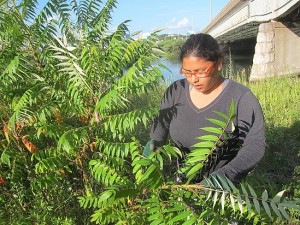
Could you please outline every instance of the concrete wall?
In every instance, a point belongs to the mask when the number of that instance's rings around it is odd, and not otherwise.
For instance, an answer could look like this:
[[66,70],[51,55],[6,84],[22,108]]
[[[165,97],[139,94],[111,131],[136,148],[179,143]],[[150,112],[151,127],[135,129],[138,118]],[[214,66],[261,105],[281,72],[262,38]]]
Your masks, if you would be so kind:
[[255,52],[253,60],[253,64],[250,77],[250,80],[258,80],[274,76],[280,76],[289,74],[293,74],[300,75],[300,37],[280,22],[269,22],[260,24],[258,33],[257,38],[257,42],[255,48]]
[[300,73],[300,37],[280,22],[276,22],[278,23],[275,23],[275,69],[277,74],[275,75],[284,75],[287,73],[285,72],[293,73],[299,75]]

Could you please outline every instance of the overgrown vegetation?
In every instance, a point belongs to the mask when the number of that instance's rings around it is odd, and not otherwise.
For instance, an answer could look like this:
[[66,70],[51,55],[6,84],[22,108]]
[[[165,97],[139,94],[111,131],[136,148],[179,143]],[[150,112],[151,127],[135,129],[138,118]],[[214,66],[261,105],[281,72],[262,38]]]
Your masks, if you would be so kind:
[[186,39],[186,36],[182,35],[159,35],[160,42],[159,43],[159,47],[163,50],[162,57],[172,60],[178,60],[178,57],[180,52],[180,48]]
[[[281,223],[280,217],[284,220],[291,214],[290,222],[299,221],[298,203],[292,201],[299,198],[299,168],[293,172],[294,179],[286,179],[283,183],[263,171],[277,175],[278,169],[270,165],[265,169],[267,161],[263,161],[248,181],[254,181],[256,177],[264,178],[262,183],[243,184],[240,190],[224,178],[216,177],[208,181],[209,187],[196,184],[174,182],[172,161],[181,155],[178,150],[168,145],[146,158],[140,155],[146,139],[151,120],[156,112],[162,89],[161,84],[162,75],[158,67],[152,65],[160,52],[156,32],[144,40],[124,37],[127,32],[127,22],[121,23],[114,33],[108,32],[108,26],[117,1],[111,0],[104,2],[88,0],[77,2],[50,0],[44,8],[36,15],[36,1],[0,1],[0,84],[0,116],[1,120],[0,147],[0,224],[164,224],[226,224],[234,220],[243,223]],[[298,163],[299,135],[297,121],[299,114],[299,80],[285,81],[290,87],[282,90],[284,96],[278,97],[277,87],[285,82],[267,81],[251,85],[262,103],[268,126],[268,154],[265,160],[272,159],[288,172]],[[199,145],[198,157],[190,156],[185,173],[190,181],[210,155],[206,146]],[[220,112],[215,118],[221,132],[235,114],[232,106],[230,112]],[[219,142],[215,140],[224,134],[214,133],[205,143],[213,150]],[[294,162],[282,167],[282,160],[292,160],[286,156],[294,156]],[[289,189],[288,195],[283,195],[282,189]],[[271,107],[278,107],[275,112],[269,113]],[[263,191],[269,188],[269,182],[275,190]],[[270,95],[265,93],[267,86],[270,90]],[[286,98],[287,90],[292,99]]]
[[281,77],[253,83],[250,83],[249,86],[258,98],[262,106],[265,116],[267,132],[267,150],[264,158],[254,173],[249,179],[254,182],[257,180],[262,180],[265,184],[269,183],[274,190],[283,189],[288,190],[288,194],[296,198],[300,198],[300,166],[300,152],[299,148],[300,144],[300,126],[299,122],[300,112],[300,107],[298,103],[298,100],[300,96],[300,80],[296,77],[289,77],[283,78]]
[[[110,148],[110,154],[115,154],[117,149],[127,152],[130,146],[140,145],[137,141],[131,139],[137,129],[149,127],[148,122],[155,111],[150,105],[144,104],[137,108],[133,103],[139,101],[139,97],[160,86],[162,74],[158,68],[151,65],[157,58],[154,53],[158,50],[156,44],[157,35],[153,33],[147,40],[135,40],[134,36],[125,40],[124,36],[128,32],[126,21],[118,26],[117,30],[111,34],[108,30],[112,11],[116,4],[116,0],[109,0],[104,3],[97,1],[62,1],[50,0],[40,12],[36,14],[37,1],[1,1],[0,28],[1,49],[0,64],[0,114],[1,118],[0,151],[0,223],[19,224],[88,224],[90,220],[88,212],[80,208],[77,197],[87,194],[96,187],[100,193],[104,188],[96,184],[89,169],[89,161],[99,158],[99,150]],[[109,157],[106,163],[115,165]],[[120,173],[126,172],[119,167]]]

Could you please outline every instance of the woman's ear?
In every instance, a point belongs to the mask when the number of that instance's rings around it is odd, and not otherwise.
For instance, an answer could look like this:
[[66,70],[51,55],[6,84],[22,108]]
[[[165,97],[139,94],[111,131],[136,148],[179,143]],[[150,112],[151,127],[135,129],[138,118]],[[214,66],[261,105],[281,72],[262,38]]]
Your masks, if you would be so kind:
[[218,59],[217,63],[218,67],[218,71],[221,71],[223,62],[223,59],[219,58],[221,59]]

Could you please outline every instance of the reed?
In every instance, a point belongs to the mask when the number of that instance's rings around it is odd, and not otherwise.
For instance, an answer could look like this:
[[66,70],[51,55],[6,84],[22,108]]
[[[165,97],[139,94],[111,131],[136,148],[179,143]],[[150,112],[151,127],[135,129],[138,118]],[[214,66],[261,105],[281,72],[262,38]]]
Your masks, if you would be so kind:
[[286,78],[274,78],[254,83],[249,83],[249,86],[259,100],[261,104],[265,114],[266,122],[269,126],[283,126],[285,127],[290,126],[294,123],[299,120],[300,110],[300,103],[299,105],[300,97],[300,79],[296,77],[288,77]]
[[[264,113],[266,124],[266,143],[267,141],[266,153],[264,157],[252,174],[247,178],[252,184],[257,183],[256,187],[270,190],[275,192],[279,190],[286,190],[286,194],[292,198],[299,199],[300,197],[300,110],[300,79],[295,76],[293,77],[273,78],[253,83],[248,83],[247,85],[254,93],[260,101]],[[298,224],[300,215],[295,212],[290,224]]]
[[296,77],[290,77],[278,78],[279,77],[248,84],[247,85],[254,93],[260,101],[264,113],[266,124],[266,132],[267,144],[265,156],[250,179],[254,180],[258,180],[271,182],[276,189],[286,189],[291,196],[298,198],[300,197],[300,124],[299,117],[300,119],[300,79]]

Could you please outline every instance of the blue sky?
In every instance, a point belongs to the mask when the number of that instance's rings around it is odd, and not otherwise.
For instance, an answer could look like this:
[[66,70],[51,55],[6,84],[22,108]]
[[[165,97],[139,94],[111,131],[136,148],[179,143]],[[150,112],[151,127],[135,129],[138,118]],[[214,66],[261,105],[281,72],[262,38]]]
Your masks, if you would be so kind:
[[[118,25],[126,20],[131,20],[128,25],[131,32],[142,31],[145,36],[157,29],[163,28],[166,29],[160,33],[185,34],[199,32],[209,24],[211,18],[214,18],[224,7],[230,0],[119,0],[117,6],[112,14],[112,21],[111,30],[113,31]],[[38,0],[40,7],[42,7],[46,4],[47,0]]]
[[136,31],[141,31],[146,34],[160,28],[166,28],[162,33],[186,34],[189,32],[199,32],[209,24],[211,17],[214,18],[230,0],[119,0],[117,7],[114,11],[113,16],[113,27],[128,19],[132,21],[128,24],[131,32]]

